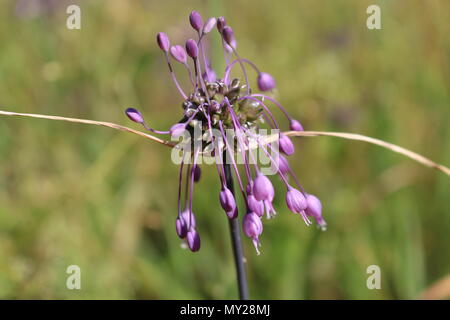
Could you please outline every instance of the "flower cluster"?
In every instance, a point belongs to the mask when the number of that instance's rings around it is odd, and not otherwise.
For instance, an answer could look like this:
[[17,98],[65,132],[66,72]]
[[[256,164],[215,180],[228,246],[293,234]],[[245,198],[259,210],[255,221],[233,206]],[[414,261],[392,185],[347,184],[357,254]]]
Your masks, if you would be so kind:
[[[182,120],[174,125],[167,131],[159,131],[149,127],[140,112],[133,108],[128,108],[125,113],[133,121],[141,124],[149,131],[160,134],[169,134],[173,137],[179,137],[186,131],[191,132],[194,127],[200,127],[202,134],[215,148],[213,152],[221,185],[219,196],[220,205],[230,220],[238,217],[238,209],[235,196],[227,184],[225,166],[232,167],[245,203],[246,211],[243,220],[243,231],[253,242],[258,254],[260,245],[259,238],[263,230],[262,218],[265,213],[268,219],[276,214],[273,204],[275,191],[271,181],[263,173],[255,160],[249,137],[254,137],[258,147],[272,160],[276,162],[276,173],[286,186],[286,205],[292,212],[302,217],[307,226],[311,224],[310,218],[314,219],[321,229],[325,229],[326,223],[322,217],[320,200],[313,195],[306,193],[285,157],[294,154],[294,145],[289,137],[280,133],[276,144],[263,142],[253,133],[263,124],[279,131],[279,125],[267,104],[267,101],[280,109],[289,122],[289,129],[295,131],[303,131],[301,123],[292,118],[280,103],[266,93],[274,90],[276,86],[275,80],[270,74],[260,71],[254,63],[239,56],[237,52],[237,44],[233,31],[224,18],[210,18],[204,22],[200,14],[194,10],[189,17],[190,24],[197,34],[197,39],[188,39],[184,45],[170,45],[169,37],[164,33],[158,33],[156,38],[158,46],[164,54],[172,80],[183,99],[182,106],[184,111]],[[200,239],[193,210],[193,194],[195,182],[200,181],[201,171],[198,161],[198,155],[205,150],[202,146],[190,154],[190,161],[183,161],[180,166],[178,197],[178,215],[176,221],[176,231],[179,237],[185,240],[190,251],[198,251],[200,247]],[[207,56],[204,43],[207,36],[215,27],[221,36],[226,67],[221,77],[214,71]],[[186,70],[191,86],[189,95],[181,86],[174,71],[173,62],[180,63]],[[253,69],[257,75],[256,81],[258,89],[264,93],[252,93],[248,78],[248,68]],[[235,153],[240,153],[244,160],[242,174],[233,156],[226,157]],[[234,66],[239,66],[243,75],[243,80],[236,78],[231,79],[231,72]],[[229,146],[228,130],[233,130],[237,147]],[[278,155],[274,158],[275,144],[284,155]],[[213,135],[213,130],[218,131],[222,139],[221,144],[217,141],[217,135]],[[182,199],[183,187],[185,188],[184,207]],[[224,163],[224,158],[231,159],[231,163]],[[288,180],[292,176],[293,184]]]

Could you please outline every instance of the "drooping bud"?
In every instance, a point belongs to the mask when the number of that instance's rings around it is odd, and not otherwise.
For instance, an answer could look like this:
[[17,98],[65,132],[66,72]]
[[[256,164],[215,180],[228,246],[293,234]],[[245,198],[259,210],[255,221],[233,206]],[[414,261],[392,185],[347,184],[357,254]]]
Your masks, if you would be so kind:
[[199,250],[200,248],[200,238],[199,234],[196,230],[192,228],[187,232],[186,239],[189,249],[193,252],[195,252]]
[[279,147],[281,151],[287,155],[291,155],[294,153],[295,149],[293,144],[290,138],[287,136],[283,134],[280,134],[279,143]]
[[219,196],[221,205],[225,212],[233,212],[236,207],[236,202],[234,197],[232,193],[227,187],[223,187],[221,191]]
[[212,17],[207,20],[203,27],[203,34],[207,34],[208,33],[213,29],[216,24],[216,18]]
[[276,87],[276,83],[273,77],[269,74],[264,72],[260,72],[257,79],[257,84],[260,91],[268,91],[272,90]]
[[259,216],[252,212],[247,214],[246,214],[243,221],[243,230],[245,235],[253,240],[254,245],[258,255],[259,255],[259,245],[260,247],[259,238],[263,230],[263,225]]
[[173,58],[177,61],[183,64],[187,63],[187,58],[186,53],[183,47],[179,45],[175,45],[175,46],[170,47],[170,53]]
[[292,212],[296,213],[300,213],[306,209],[307,208],[307,204],[305,196],[298,190],[294,188],[290,187],[289,186],[286,196],[286,203],[288,207]]
[[189,210],[185,209],[176,220],[176,229],[177,235],[181,238],[185,238],[189,229],[197,227],[196,226],[196,222],[195,215],[192,213],[191,215]]
[[286,195],[286,203],[288,207],[291,211],[295,213],[299,213],[302,217],[306,225],[309,226],[311,223],[306,214],[305,211],[307,207],[307,202],[305,196],[298,190],[289,186],[288,191]]
[[144,123],[144,119],[142,115],[137,109],[131,108],[127,108],[125,112],[128,117],[131,121],[133,121],[137,123]]
[[254,181],[253,190],[253,194],[257,200],[272,200],[274,196],[274,189],[272,184],[270,180],[264,175],[260,173],[258,173],[258,175]]
[[322,216],[322,207],[321,203],[319,199],[313,195],[309,194],[307,194],[306,199],[307,203],[306,214],[311,217],[315,219],[320,228],[324,231],[326,230],[326,223]]
[[221,32],[222,34],[223,29],[227,24],[225,18],[223,17],[219,17],[217,20],[217,28],[220,34]]
[[176,123],[170,128],[170,132],[171,136],[175,138],[179,137],[184,134],[184,133],[186,129],[186,125],[183,123]]
[[192,11],[189,16],[189,20],[191,25],[196,31],[200,32],[201,28],[202,30],[203,21],[201,15],[196,11]]
[[198,182],[200,180],[201,176],[201,169],[199,165],[198,164],[194,165],[194,166],[192,170],[194,171],[194,182]]
[[264,203],[263,201],[259,201],[255,198],[253,194],[249,194],[247,198],[247,203],[248,209],[252,212],[256,213],[259,217],[263,216],[264,212]]
[[183,219],[179,218],[177,218],[176,221],[176,231],[178,236],[183,239],[186,237],[187,233],[187,229],[186,224],[185,224]]
[[236,44],[235,40],[234,33],[231,27],[227,26],[225,26],[222,31],[222,34],[223,38],[228,45],[233,48],[235,48],[235,44]]
[[303,127],[300,122],[294,119],[291,119],[290,122],[290,130],[295,131],[304,131]]
[[167,52],[168,52],[170,46],[170,42],[168,37],[165,33],[161,32],[157,34],[157,41],[158,45],[162,51]]
[[285,175],[289,173],[289,165],[288,161],[284,156],[280,155],[278,157],[278,169],[281,174]]
[[192,39],[190,39],[186,41],[186,46],[185,44],[187,54],[192,58],[195,59],[198,57],[198,47],[196,41]]

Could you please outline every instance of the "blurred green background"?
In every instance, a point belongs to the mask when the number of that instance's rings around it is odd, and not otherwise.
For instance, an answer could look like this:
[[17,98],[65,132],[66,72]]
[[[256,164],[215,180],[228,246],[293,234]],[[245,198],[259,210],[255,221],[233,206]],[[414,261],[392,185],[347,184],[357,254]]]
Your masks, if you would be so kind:
[[[97,0],[93,1],[7,1],[0,2],[0,109],[111,121],[137,128],[122,113],[127,106],[138,106],[152,125],[163,130],[181,117],[181,103],[154,40],[157,32],[166,31],[175,44],[195,35],[188,26],[188,13],[194,9],[206,16],[224,16],[235,31],[241,56],[248,58],[277,79],[279,101],[310,130],[357,132],[404,146],[445,164],[450,164],[449,94],[450,2],[445,0],[411,1],[346,0],[154,1]],[[170,149],[138,137],[104,128],[44,120],[0,117],[0,298],[124,299],[229,299],[238,297],[226,218],[218,203],[219,184],[214,167],[203,167],[203,178],[195,191],[195,206],[203,248],[194,254],[182,248],[174,230],[178,169],[170,160]],[[416,299],[427,287],[450,273],[449,235],[450,231],[449,177],[383,149],[362,143],[325,137],[298,139],[291,163],[308,191],[321,197],[328,226],[326,233],[307,226],[285,207],[282,184],[277,180],[276,219],[265,222],[261,255],[257,257],[250,241],[244,238],[251,297],[262,299]],[[366,9],[371,3],[381,5],[383,30],[366,29]],[[82,30],[67,30],[67,3],[81,4]],[[82,290],[66,290],[67,265],[81,266]],[[381,266],[382,290],[368,290],[366,268],[373,264]],[[213,65],[220,68],[224,64],[216,58]]]

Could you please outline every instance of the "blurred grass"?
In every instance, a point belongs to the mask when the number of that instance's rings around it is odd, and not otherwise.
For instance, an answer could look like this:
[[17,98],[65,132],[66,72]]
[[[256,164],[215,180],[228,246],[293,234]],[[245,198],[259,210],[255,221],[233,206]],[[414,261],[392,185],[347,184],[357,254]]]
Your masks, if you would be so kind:
[[[249,58],[277,78],[280,102],[309,129],[357,132],[399,144],[448,165],[450,161],[449,139],[450,3],[444,0],[412,1],[311,0],[274,2],[269,0],[231,1],[78,1],[82,8],[82,30],[72,31],[65,29],[65,5],[58,6],[51,12],[32,17],[17,16],[13,0],[0,2],[0,103],[1,109],[103,120],[130,125],[122,112],[126,106],[139,106],[154,127],[165,128],[178,119],[182,108],[153,39],[158,31],[166,31],[175,44],[194,34],[187,27],[187,15],[193,8],[205,15],[224,15],[235,30],[241,55]],[[132,136],[101,128],[39,120],[1,118],[0,129],[0,298],[105,298],[188,299],[236,297],[235,278],[226,220],[217,202],[218,186],[214,168],[206,168],[195,193],[195,205],[202,241],[201,252],[194,254],[182,249],[173,228],[176,211],[177,167],[169,161],[170,150]],[[326,233],[305,226],[298,218],[286,210],[281,191],[275,200],[278,216],[265,224],[262,256],[256,256],[249,240],[245,241],[252,298],[308,299],[395,299],[416,298],[429,285],[450,272],[448,241],[450,225],[449,178],[376,147],[328,138],[304,139],[297,141],[297,153],[290,161],[307,189],[321,197],[329,227]],[[382,30],[370,31],[365,27],[367,5],[375,3],[382,7]],[[67,265],[78,264],[82,271],[82,291],[71,291],[65,288]],[[366,289],[366,268],[373,263],[382,269],[382,291]]]

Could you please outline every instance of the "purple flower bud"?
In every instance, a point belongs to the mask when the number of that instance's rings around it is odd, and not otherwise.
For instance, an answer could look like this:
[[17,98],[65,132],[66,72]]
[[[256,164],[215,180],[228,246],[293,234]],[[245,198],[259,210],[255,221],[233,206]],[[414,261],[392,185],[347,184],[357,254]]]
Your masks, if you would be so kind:
[[222,34],[223,29],[227,24],[225,18],[223,17],[219,17],[217,20],[217,28],[220,34],[221,32]]
[[222,31],[222,34],[223,38],[227,44],[233,48],[235,48],[235,43],[236,45],[234,34],[232,28],[228,26],[225,26]]
[[264,175],[260,173],[258,173],[258,175],[254,181],[253,190],[253,194],[257,200],[272,200],[274,196],[274,189],[272,184],[268,178]]
[[186,129],[186,124],[182,123],[176,123],[170,128],[170,132],[171,136],[175,138],[179,137],[184,134],[184,133]]
[[198,164],[194,165],[193,169],[192,169],[194,172],[194,182],[198,182],[200,180],[201,176],[201,169]]
[[183,219],[179,218],[177,218],[176,221],[176,231],[178,236],[183,239],[186,237],[187,233],[187,228],[186,224],[185,224]]
[[137,109],[131,108],[127,108],[125,112],[128,117],[131,121],[133,121],[137,123],[144,123],[144,119],[142,115]]
[[247,198],[247,203],[248,209],[252,212],[256,213],[259,217],[262,217],[264,213],[264,203],[263,201],[259,201],[253,196],[255,195],[249,194]]
[[257,84],[260,91],[268,91],[272,90],[276,87],[276,83],[274,79],[270,74],[264,72],[260,72],[257,79]]
[[186,41],[186,46],[185,44],[187,54],[192,58],[195,59],[198,57],[198,47],[196,41],[192,39],[190,39]]
[[288,207],[292,212],[296,213],[300,213],[306,209],[307,208],[307,204],[305,196],[298,190],[294,188],[290,187],[289,186],[286,196],[286,203]]
[[180,238],[185,238],[189,229],[197,227],[196,226],[196,222],[195,215],[192,213],[191,215],[189,210],[185,209],[176,220],[176,231],[177,233]]
[[263,226],[260,217],[256,214],[252,212],[247,214],[246,214],[243,221],[243,230],[246,236],[252,239],[256,250],[258,255],[259,255],[259,249],[258,249],[260,245],[259,241],[259,237],[261,234],[263,230]]
[[262,234],[263,229],[263,225],[261,220],[259,216],[252,212],[249,213],[244,216],[243,226],[243,230],[246,235],[247,236],[251,238],[257,237]]
[[186,240],[189,248],[192,252],[195,252],[199,250],[200,248],[200,238],[199,233],[193,228],[187,232]]
[[324,230],[326,229],[326,223],[322,216],[322,207],[321,203],[319,199],[313,195],[309,194],[307,194],[306,199],[307,203],[306,214],[311,217],[314,218],[321,229]]
[[203,34],[207,34],[208,33],[213,29],[216,24],[216,18],[212,17],[207,20],[203,27]]
[[279,143],[279,147],[281,151],[287,155],[291,155],[294,153],[295,149],[293,144],[290,138],[287,136],[283,134],[280,134]]
[[190,23],[193,28],[197,31],[200,32],[201,28],[202,28],[203,22],[201,15],[196,11],[192,11],[189,16]]
[[233,219],[237,218],[238,214],[238,208],[239,207],[235,206],[234,210],[226,212],[227,215],[229,219]]
[[170,53],[175,60],[183,64],[187,63],[187,58],[186,53],[183,47],[179,45],[175,45],[170,48]]
[[288,161],[284,156],[280,155],[279,154],[278,161],[278,169],[281,174],[286,175],[288,172],[289,174],[289,165]]
[[161,32],[157,34],[157,41],[158,45],[162,51],[167,52],[168,52],[170,46],[170,42],[168,37],[165,33]]
[[235,199],[232,193],[227,187],[223,187],[221,191],[219,196],[221,205],[225,212],[232,212],[236,208],[236,204]]
[[290,130],[295,131],[304,131],[303,127],[300,122],[294,119],[291,119],[290,122]]
[[306,215],[305,211],[307,207],[307,202],[305,196],[299,191],[298,190],[291,187],[288,187],[288,191],[286,195],[286,203],[288,207],[292,212],[301,214],[302,217],[306,225],[310,225],[311,223]]

